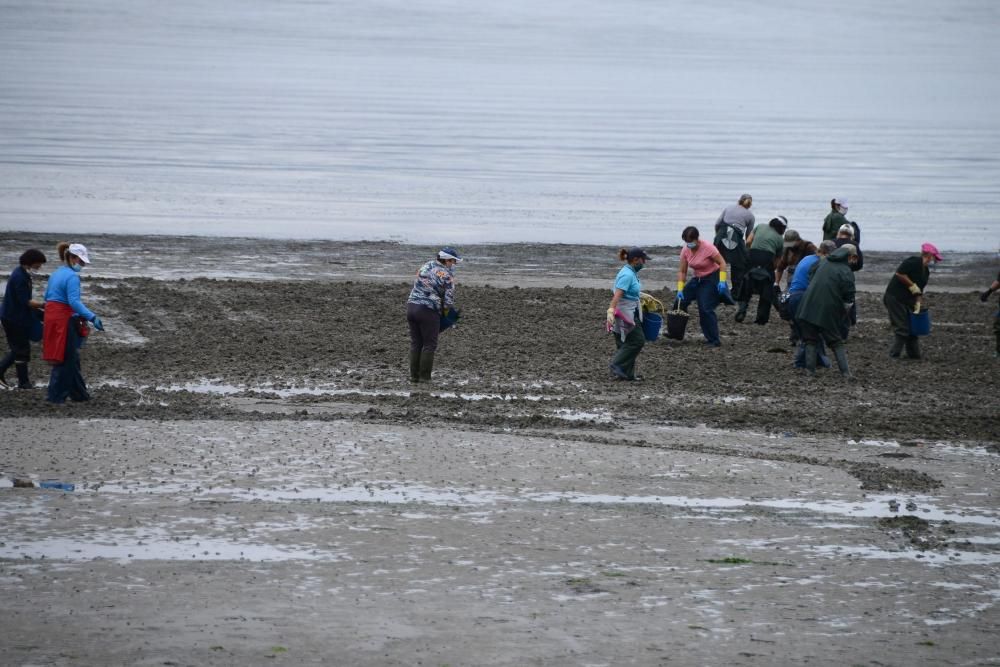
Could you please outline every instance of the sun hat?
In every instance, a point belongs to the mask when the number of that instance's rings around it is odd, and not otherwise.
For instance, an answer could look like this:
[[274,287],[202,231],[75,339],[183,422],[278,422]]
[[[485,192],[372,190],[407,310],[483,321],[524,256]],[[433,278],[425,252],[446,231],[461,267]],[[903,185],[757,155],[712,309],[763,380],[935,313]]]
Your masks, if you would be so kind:
[[88,250],[83,244],[73,243],[68,247],[68,252],[74,255],[86,264],[90,264],[91,260],[89,259]]
[[454,260],[457,262],[463,261],[461,257],[458,253],[456,249],[452,247],[443,247],[438,253],[438,259],[445,260]]
[[942,256],[938,250],[933,244],[924,242],[921,247],[921,252],[931,254],[937,262],[943,260]]

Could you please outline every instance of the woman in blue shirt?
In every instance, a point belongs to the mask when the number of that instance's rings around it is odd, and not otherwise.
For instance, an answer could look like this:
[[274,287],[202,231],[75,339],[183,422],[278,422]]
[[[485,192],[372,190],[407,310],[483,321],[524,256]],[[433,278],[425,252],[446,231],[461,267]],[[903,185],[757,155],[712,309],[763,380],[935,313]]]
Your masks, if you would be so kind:
[[43,303],[32,300],[32,274],[36,273],[46,261],[45,255],[38,249],[29,249],[20,256],[19,265],[11,274],[6,286],[3,303],[0,307],[0,322],[5,333],[10,350],[0,362],[0,387],[10,387],[5,376],[11,365],[15,365],[18,382],[17,389],[31,389],[29,371],[31,331],[38,321],[36,313],[42,311]]
[[46,313],[43,340],[43,358],[52,365],[47,399],[50,403],[61,404],[68,398],[74,401],[87,401],[90,397],[80,370],[79,348],[84,337],[90,333],[86,322],[91,322],[98,331],[104,330],[101,320],[81,302],[80,272],[90,261],[88,250],[81,244],[71,244],[63,242],[58,245],[59,256],[64,264],[51,275],[45,295]]
[[635,360],[646,342],[641,325],[642,317],[640,302],[641,284],[637,275],[649,258],[642,248],[634,247],[628,250],[622,248],[619,252],[619,259],[626,262],[616,276],[612,299],[607,312],[607,329],[614,334],[617,351],[609,364],[610,370],[617,378],[628,381],[635,381],[639,379],[635,374]]

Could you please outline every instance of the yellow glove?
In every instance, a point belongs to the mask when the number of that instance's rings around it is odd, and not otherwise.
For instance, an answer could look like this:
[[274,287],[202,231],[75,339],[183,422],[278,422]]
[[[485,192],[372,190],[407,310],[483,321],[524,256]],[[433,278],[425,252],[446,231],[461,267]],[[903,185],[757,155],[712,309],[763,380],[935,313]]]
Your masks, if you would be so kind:
[[607,311],[607,315],[606,320],[608,326],[613,326],[615,321],[615,309],[609,307]]
[[727,282],[727,272],[725,271],[720,271],[720,282],[724,283]]
[[681,280],[677,280],[677,291],[678,293],[683,292],[685,285],[685,281]]
[[915,304],[913,313],[917,315],[919,315],[921,311],[921,304],[918,300]]
[[915,295],[920,295],[921,291],[919,287],[915,284],[911,283],[908,288],[911,293]]

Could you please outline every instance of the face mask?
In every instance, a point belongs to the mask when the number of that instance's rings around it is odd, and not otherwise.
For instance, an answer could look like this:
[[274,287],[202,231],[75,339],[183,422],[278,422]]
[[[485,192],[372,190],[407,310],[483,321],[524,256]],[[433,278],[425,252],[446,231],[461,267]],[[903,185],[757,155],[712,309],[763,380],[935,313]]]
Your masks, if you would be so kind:
[[694,241],[696,242],[690,242],[686,243],[687,248],[694,250],[698,247],[698,242]]
[[640,263],[633,265],[633,270],[637,273],[642,269],[644,265]]
[[82,265],[74,264],[72,264],[68,266],[70,266],[71,270],[78,273],[82,271]]

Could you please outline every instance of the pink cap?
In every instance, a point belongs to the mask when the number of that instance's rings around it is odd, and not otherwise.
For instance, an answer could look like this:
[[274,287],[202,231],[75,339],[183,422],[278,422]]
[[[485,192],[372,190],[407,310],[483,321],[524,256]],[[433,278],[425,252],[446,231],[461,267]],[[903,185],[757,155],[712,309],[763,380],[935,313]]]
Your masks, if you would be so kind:
[[936,261],[942,261],[943,259],[940,253],[937,248],[933,244],[929,243],[923,243],[921,247],[921,253],[928,253],[932,255]]

